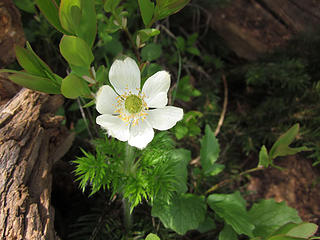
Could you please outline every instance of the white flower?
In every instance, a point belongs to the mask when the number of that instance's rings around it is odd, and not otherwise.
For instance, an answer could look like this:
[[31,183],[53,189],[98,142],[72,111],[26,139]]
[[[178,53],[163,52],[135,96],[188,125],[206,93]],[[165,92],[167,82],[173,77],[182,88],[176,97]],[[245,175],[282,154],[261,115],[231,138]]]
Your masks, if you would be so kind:
[[172,128],[176,123],[182,119],[184,111],[180,108],[171,106],[166,106],[168,101],[167,95],[170,85],[170,76],[168,72],[164,71],[159,71],[146,80],[146,81],[141,91],[140,86],[140,71],[135,61],[128,57],[123,60],[116,60],[112,65],[109,72],[109,80],[115,91],[110,86],[106,85],[102,86],[99,90],[96,97],[96,109],[101,115],[96,118],[96,122],[103,128],[107,130],[108,134],[122,141],[128,141],[129,145],[134,146],[140,149],[145,148],[149,142],[154,138],[154,129],[165,130]]

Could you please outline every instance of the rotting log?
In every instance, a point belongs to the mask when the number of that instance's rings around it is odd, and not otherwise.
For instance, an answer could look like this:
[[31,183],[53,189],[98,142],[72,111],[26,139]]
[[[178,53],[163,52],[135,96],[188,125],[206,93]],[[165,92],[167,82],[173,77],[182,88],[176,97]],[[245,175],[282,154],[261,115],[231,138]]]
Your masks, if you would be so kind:
[[255,60],[264,53],[271,52],[274,48],[285,45],[288,40],[298,33],[317,31],[320,23],[320,6],[319,1],[315,0],[232,0],[225,6],[212,9],[211,26],[226,42],[227,44],[239,57],[250,60]]
[[9,101],[0,107],[0,239],[6,240],[51,240],[60,239],[55,235],[54,224],[54,210],[50,204],[52,179],[51,170],[54,162],[63,156],[71,145],[74,137],[66,128],[61,125],[62,116],[55,116],[54,114],[58,107],[62,105],[63,101],[63,97],[59,95],[51,96],[26,89],[22,89]]
[[0,3],[0,68],[4,67],[15,60],[14,45],[24,46],[25,42],[24,32],[22,26],[20,17],[20,13],[11,0],[1,0]]

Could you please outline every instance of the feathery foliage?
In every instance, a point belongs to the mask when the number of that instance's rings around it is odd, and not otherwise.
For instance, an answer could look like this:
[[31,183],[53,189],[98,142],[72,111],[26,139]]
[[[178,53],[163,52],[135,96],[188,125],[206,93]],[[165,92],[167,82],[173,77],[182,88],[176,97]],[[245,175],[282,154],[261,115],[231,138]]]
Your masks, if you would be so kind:
[[94,143],[96,147],[96,153],[94,154],[82,150],[84,156],[80,157],[73,161],[76,165],[75,173],[82,189],[84,191],[86,187],[90,186],[91,190],[90,196],[101,189],[108,188],[113,194],[120,193],[129,200],[132,209],[140,203],[144,199],[152,201],[156,197],[165,201],[169,201],[174,192],[177,191],[177,184],[179,176],[176,175],[176,169],[180,163],[180,159],[175,158],[174,142],[168,134],[160,131],[146,149],[134,153],[135,160],[132,166],[128,166],[124,158],[125,144],[113,139],[97,139]]

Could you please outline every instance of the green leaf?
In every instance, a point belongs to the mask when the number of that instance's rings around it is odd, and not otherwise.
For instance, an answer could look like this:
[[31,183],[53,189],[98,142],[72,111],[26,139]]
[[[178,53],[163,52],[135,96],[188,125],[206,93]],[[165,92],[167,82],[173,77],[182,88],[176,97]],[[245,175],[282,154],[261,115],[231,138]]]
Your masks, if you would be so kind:
[[108,19],[105,25],[105,29],[104,27],[106,33],[110,34],[115,32],[119,30],[120,28],[121,30],[121,26],[119,24],[115,24],[116,20],[114,16],[112,14]]
[[259,161],[258,166],[268,167],[270,163],[269,157],[266,147],[263,145],[261,148],[261,149],[259,153]]
[[[76,34],[76,30],[77,26],[75,25],[79,25],[82,13],[81,12],[81,0],[61,0],[59,11],[59,17],[62,27],[71,33]],[[75,20],[74,18],[76,14],[81,16],[77,16]]]
[[106,0],[105,4],[104,5],[104,10],[107,12],[114,12],[116,8],[119,4],[121,0]]
[[160,238],[156,235],[152,233],[150,233],[150,235],[149,233],[145,239],[146,240],[160,240]]
[[249,216],[251,220],[255,226],[254,232],[254,236],[260,237],[267,236],[274,232],[277,229],[283,225],[290,222],[298,223],[302,222],[296,210],[287,206],[284,202],[280,203],[275,202],[272,198],[267,200],[263,200],[253,205],[249,212]]
[[187,192],[188,188],[187,185],[188,171],[187,167],[191,159],[191,153],[189,150],[183,149],[175,149],[172,155],[172,159],[170,160],[177,162],[175,166],[175,174],[176,182],[175,186],[177,194],[178,193],[183,193]]
[[60,94],[60,89],[59,85],[52,81],[51,79],[33,75],[32,74],[20,71],[10,70],[6,69],[2,69],[0,72],[8,72],[15,73],[8,77],[10,80],[24,87],[34,90],[51,94]]
[[77,35],[86,41],[90,47],[92,47],[94,43],[96,37],[97,29],[97,25],[95,7],[95,1],[93,0],[82,0],[83,7],[82,10],[82,17],[79,25],[77,31]]
[[52,72],[52,71],[48,65],[34,52],[28,41],[26,44],[26,46],[28,51],[30,55],[34,60],[35,61],[36,61],[38,65],[40,65],[41,70],[43,78],[44,77],[49,78],[53,81],[61,85],[61,77],[60,77]]
[[193,55],[198,56],[202,55],[201,54],[198,48],[194,47],[189,47],[185,50],[188,52]]
[[294,155],[295,154],[302,151],[309,151],[310,149],[306,147],[292,148],[288,146],[293,142],[297,135],[299,131],[299,124],[295,124],[294,126],[290,128],[287,132],[280,136],[276,142],[273,145],[270,151],[269,155],[272,160],[280,156]]
[[108,73],[105,67],[106,66],[101,65],[98,69],[96,73],[96,81],[101,84],[104,85],[107,83],[108,75]]
[[191,76],[187,75],[180,79],[176,95],[176,98],[184,101],[187,102],[191,101],[191,97],[196,97],[201,95],[201,92],[194,88],[190,83],[190,77]]
[[154,17],[156,20],[160,20],[165,18],[168,17],[168,16],[176,13],[186,6],[190,1],[191,0],[157,0],[156,2],[156,6],[154,10]]
[[147,28],[149,29],[143,29],[138,31],[138,35],[140,39],[141,43],[143,43],[147,41],[152,37],[157,35],[161,33],[160,32],[158,29]]
[[90,69],[87,67],[81,67],[73,65],[70,64],[70,65],[72,72],[73,73],[82,78],[84,76],[90,76]]
[[306,239],[314,235],[317,231],[318,227],[316,224],[312,223],[310,223],[304,222],[294,227],[289,231],[286,234],[286,235],[299,238],[306,238]]
[[[102,47],[101,57],[102,59],[105,58],[105,55],[116,57],[117,56],[122,52],[123,52],[123,47],[121,42],[115,37],[113,37],[113,38],[106,43],[105,42],[103,49]],[[99,55],[96,55],[96,57],[99,57]]]
[[94,59],[94,57],[91,50],[85,41],[80,38],[73,36],[67,36],[65,35],[61,40],[59,47],[60,47],[60,52],[70,65],[89,68],[91,63]]
[[161,56],[162,52],[162,49],[160,44],[152,43],[150,43],[142,49],[141,54],[141,58],[142,56],[143,61],[153,61],[157,59]]
[[36,11],[34,4],[35,3],[31,0],[15,0],[13,1],[16,6],[20,9],[29,13],[35,13]]
[[200,223],[204,221],[205,218],[206,208],[204,197],[191,194],[187,193],[174,197],[170,203],[162,202],[155,202],[152,209],[152,216],[159,217],[162,222],[166,228],[170,228],[175,231],[179,234],[184,235],[188,230],[197,229]]
[[216,228],[216,225],[214,219],[207,215],[204,221],[200,223],[199,227],[197,229],[200,233],[204,233],[212,230]]
[[225,224],[223,229],[219,234],[219,240],[236,240],[238,239],[237,234],[230,225],[226,224]]
[[196,111],[190,111],[186,113],[185,113],[183,117],[183,120],[177,123],[175,127],[174,126],[173,131],[178,139],[180,139],[184,137],[185,136],[196,136],[200,134],[201,132],[201,130],[199,126],[201,121],[200,120],[203,116],[204,115],[200,112]]
[[65,97],[73,99],[78,97],[81,96],[86,96],[90,95],[90,90],[88,86],[83,79],[72,73],[62,80],[61,91],[62,93]]
[[56,83],[59,85],[61,84],[60,77],[52,72],[52,71],[47,64],[40,59],[32,49],[29,43],[27,41],[27,48],[25,49],[17,45],[15,48],[16,56],[19,63],[26,71],[27,72],[37,76],[45,78],[50,78],[51,82]]
[[279,236],[284,236],[298,238],[307,239],[315,234],[318,228],[318,227],[316,224],[304,222],[299,224],[292,223],[288,223],[281,227],[272,234],[272,237],[270,237],[271,240],[273,236],[274,237]]
[[59,18],[59,6],[58,6],[56,1],[50,0],[35,0],[35,2],[40,10],[44,15],[52,26],[53,26],[59,31],[65,34],[69,34],[69,32],[67,31],[61,26]]
[[144,22],[145,26],[148,26],[152,19],[154,11],[154,3],[152,1],[148,0],[138,0],[140,10],[143,21],[143,24]]
[[96,21],[95,4],[93,0],[61,0],[59,14],[61,24],[63,28],[82,39],[88,44],[91,48],[95,39],[97,30]]
[[92,106],[95,105],[95,99],[92,100],[83,106],[83,108],[87,108]]
[[184,52],[186,47],[186,43],[184,38],[180,36],[179,35],[176,39],[176,45],[178,49],[182,52]]
[[173,129],[175,135],[177,139],[178,140],[182,139],[184,137],[188,134],[188,127],[184,126],[180,123],[180,124],[178,123]]
[[191,34],[189,37],[188,35],[187,42],[188,47],[189,46],[193,46],[196,42],[198,38],[198,33],[195,33]]
[[278,236],[274,236],[267,239],[268,240],[303,240],[300,238],[296,238],[283,235],[276,235]]
[[211,209],[215,211],[215,213],[225,220],[226,223],[232,226],[233,229],[239,234],[245,234],[251,237],[253,236],[252,230],[253,232],[254,227],[248,214],[246,210],[246,202],[241,196],[239,192],[236,192],[232,194],[213,194],[209,195],[207,201]]
[[42,68],[41,66],[35,57],[31,54],[29,50],[23,48],[17,45],[15,47],[15,51],[17,59],[21,67],[23,68],[29,73],[39,76],[43,76]]
[[209,171],[205,173],[209,176],[215,176],[222,172],[225,168],[225,165],[216,163],[209,169]]
[[205,136],[201,139],[200,161],[203,169],[205,173],[207,173],[211,172],[213,167],[219,156],[220,151],[220,147],[218,142],[216,138],[209,125],[206,125],[205,130]]

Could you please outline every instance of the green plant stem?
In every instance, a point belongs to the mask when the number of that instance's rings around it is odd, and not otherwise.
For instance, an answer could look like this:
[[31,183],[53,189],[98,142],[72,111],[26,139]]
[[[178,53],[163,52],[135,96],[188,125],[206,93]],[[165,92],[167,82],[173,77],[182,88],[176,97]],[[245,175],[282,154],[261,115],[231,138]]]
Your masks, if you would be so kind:
[[[124,171],[126,175],[132,174],[132,171],[134,171],[134,166],[135,168],[134,161],[135,149],[127,143],[126,144],[125,154],[124,165]],[[123,207],[124,224],[127,235],[130,231],[132,226],[132,217],[130,209],[130,203],[127,198],[122,197],[124,198],[122,199]]]
[[137,60],[139,64],[140,67],[141,65],[141,59],[138,47],[137,47],[133,38],[130,32],[129,32],[127,27],[124,27],[122,28],[123,30],[126,34],[131,44],[135,54],[137,58]]
[[129,199],[123,198],[122,203],[123,203],[124,225],[127,235],[130,231],[132,226],[132,216],[130,212],[130,202],[127,200]]
[[235,177],[233,178],[226,179],[216,184],[206,191],[205,195],[210,194],[208,193],[214,192],[214,191],[228,183],[229,183],[242,176],[250,173],[266,169],[262,167],[257,167],[255,168],[249,169],[243,172],[242,172]]
[[124,170],[126,175],[129,175],[132,171],[134,167],[134,155],[135,151],[134,147],[130,146],[127,142],[126,145],[125,153],[124,166]]
[[178,47],[177,46],[178,60],[178,73],[176,86],[173,92],[172,101],[172,103],[173,105],[176,97],[177,90],[178,92],[179,83],[181,75],[182,61],[180,51]]

